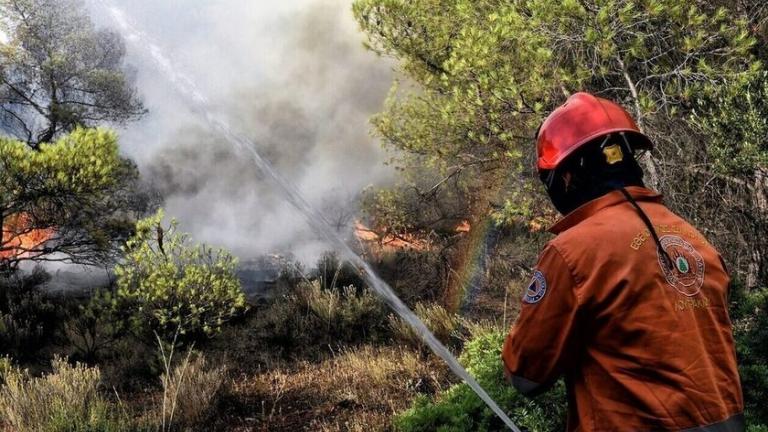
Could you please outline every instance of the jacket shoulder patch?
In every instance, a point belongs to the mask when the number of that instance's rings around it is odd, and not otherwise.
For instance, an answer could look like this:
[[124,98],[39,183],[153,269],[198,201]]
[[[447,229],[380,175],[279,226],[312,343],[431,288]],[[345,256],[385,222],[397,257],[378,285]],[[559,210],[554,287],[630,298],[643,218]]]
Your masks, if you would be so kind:
[[547,284],[545,276],[540,270],[536,270],[528,287],[525,292],[523,299],[523,303],[534,304],[542,300],[547,290]]

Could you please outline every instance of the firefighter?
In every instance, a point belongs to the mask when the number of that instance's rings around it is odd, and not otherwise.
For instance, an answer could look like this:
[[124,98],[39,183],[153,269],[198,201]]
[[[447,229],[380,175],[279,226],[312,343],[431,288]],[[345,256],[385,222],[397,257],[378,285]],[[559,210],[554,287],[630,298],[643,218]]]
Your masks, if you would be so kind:
[[523,298],[520,315],[505,342],[502,356],[508,380],[522,393],[531,397],[548,389],[560,376],[564,376],[568,397],[568,431],[744,431],[743,403],[727,301],[729,277],[718,251],[690,224],[664,206],[661,195],[644,187],[642,172],[635,155],[652,148],[654,144],[639,129],[629,114],[615,103],[582,92],[572,96],[544,121],[537,136],[538,172],[554,205],[564,217],[550,229],[557,236],[545,246]]

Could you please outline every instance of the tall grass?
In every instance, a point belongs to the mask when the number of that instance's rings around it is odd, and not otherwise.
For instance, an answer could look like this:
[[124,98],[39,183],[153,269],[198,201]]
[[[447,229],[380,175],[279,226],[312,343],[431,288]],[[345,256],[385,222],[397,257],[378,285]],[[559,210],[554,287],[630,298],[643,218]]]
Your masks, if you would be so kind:
[[31,376],[28,371],[12,367],[7,368],[4,373],[5,384],[0,391],[0,414],[7,425],[17,432],[111,432],[134,431],[138,429],[130,426],[130,419],[100,395],[99,384],[101,379],[99,369],[79,364],[71,365],[61,358],[55,358],[52,364],[54,372],[36,378]]
[[[437,304],[432,304],[418,303],[414,311],[432,333],[443,343],[448,344],[453,338],[457,337],[456,332],[460,324],[460,320],[458,316],[449,312],[443,307]],[[421,338],[415,332],[410,325],[395,315],[389,315],[389,324],[396,338],[410,346],[417,348],[425,346]]]
[[173,366],[175,343],[166,351],[161,341],[160,348],[165,373],[161,376],[162,392],[162,398],[159,404],[157,424],[160,432],[170,432],[195,427],[209,418],[216,404],[226,377],[226,370],[225,366],[210,367],[202,354],[196,354],[190,349],[180,364]]

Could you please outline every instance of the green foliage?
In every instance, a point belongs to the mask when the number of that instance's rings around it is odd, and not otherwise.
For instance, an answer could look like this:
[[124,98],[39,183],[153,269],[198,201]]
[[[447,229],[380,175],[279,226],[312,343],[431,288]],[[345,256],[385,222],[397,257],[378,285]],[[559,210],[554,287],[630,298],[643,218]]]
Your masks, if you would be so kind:
[[[0,210],[0,221],[5,228],[15,225],[0,241],[0,264],[13,268],[22,260],[48,258],[55,253],[63,254],[56,259],[88,263],[101,262],[111,256],[113,239],[126,229],[121,223],[128,215],[129,205],[122,201],[121,188],[132,181],[136,175],[129,162],[119,156],[116,134],[108,130],[79,128],[55,142],[43,144],[35,151],[22,142],[0,137]],[[27,245],[23,254],[15,250],[21,236],[36,231],[51,237],[50,241]]]
[[330,290],[321,288],[319,282],[302,285],[298,290],[296,300],[301,308],[312,316],[312,320],[306,323],[311,329],[306,330],[318,337],[335,344],[342,342],[352,342],[367,339],[381,332],[385,326],[386,318],[385,307],[376,295],[369,290],[352,286]]
[[[565,406],[564,387],[560,384],[546,394],[534,399],[528,399],[519,394],[504,379],[503,368],[500,358],[504,334],[500,332],[491,332],[479,336],[467,343],[460,359],[462,363],[497,403],[508,413],[519,427],[533,431],[544,431],[563,430],[565,426]],[[429,431],[487,431],[500,430],[505,428],[500,421],[466,384],[458,384],[450,388],[432,400],[426,397],[418,398],[413,407],[398,416],[395,420],[395,425],[398,430],[406,432]]]
[[6,277],[0,276],[0,353],[11,354],[16,358],[25,359],[35,354],[43,344],[51,340],[58,325],[59,318],[55,306],[50,300],[46,299],[40,289],[41,284],[48,280],[49,275],[38,268],[28,275],[21,274],[14,274]]
[[731,317],[734,323],[737,352],[739,358],[741,378],[745,401],[748,424],[755,428],[760,427],[768,430],[768,410],[765,405],[765,401],[768,396],[768,289],[764,288],[751,291],[747,291],[738,286],[733,289],[734,294],[731,309]]
[[[356,0],[353,7],[356,18],[368,36],[368,46],[376,52],[397,58],[414,87],[396,83],[384,110],[372,120],[386,145],[397,150],[398,164],[405,172],[403,186],[391,192],[400,198],[379,194],[375,215],[384,215],[376,221],[400,226],[419,225],[419,216],[432,213],[409,211],[435,195],[430,187],[419,188],[419,177],[436,171],[440,177],[456,181],[432,183],[439,189],[466,188],[469,199],[453,213],[475,216],[491,213],[498,222],[509,223],[537,217],[546,206],[530,204],[544,199],[529,182],[534,133],[546,114],[575,91],[591,91],[624,104],[634,115],[640,124],[658,143],[671,143],[669,128],[683,123],[696,97],[714,92],[726,82],[745,82],[760,68],[751,53],[755,43],[747,22],[705,2],[685,4],[674,0],[503,1],[497,0]],[[648,184],[655,188],[661,183],[655,166],[649,162]]]
[[122,303],[111,289],[102,289],[96,291],[87,302],[76,306],[76,312],[72,313],[64,325],[64,332],[77,357],[85,361],[92,362],[118,345],[122,338],[129,334],[132,311],[118,306]]
[[399,57],[407,74],[421,85],[421,92],[394,93],[386,110],[374,120],[378,129],[390,145],[441,163],[469,155],[494,159],[505,158],[517,164],[528,151],[529,138],[547,110],[563,98],[563,92],[594,90],[616,99],[626,101],[640,118],[662,110],[668,115],[703,88],[721,79],[739,77],[753,65],[749,52],[754,43],[745,22],[735,20],[724,10],[709,10],[671,0],[616,1],[610,0],[591,0],[587,2],[529,0],[517,2],[456,0],[411,2],[391,0],[357,0],[354,5],[355,16],[369,36],[369,45],[376,51]]
[[188,235],[177,232],[177,223],[174,219],[167,228],[162,226],[163,213],[159,212],[153,216],[139,221],[136,226],[136,234],[126,243],[124,260],[116,268],[118,289],[116,296],[107,299],[116,309],[125,308],[131,311],[130,325],[136,333],[152,340],[151,336],[154,331],[165,341],[172,341],[177,333],[182,339],[199,336],[212,336],[219,332],[223,324],[242,313],[246,308],[246,300],[235,272],[236,259],[225,250],[214,250],[204,245],[193,245]]
[[30,148],[23,142],[5,138],[0,139],[0,152],[5,169],[1,174],[3,196],[10,197],[5,199],[9,201],[16,199],[26,191],[19,186],[22,181],[35,181],[35,189],[39,189],[44,197],[46,192],[63,190],[73,194],[91,193],[112,185],[119,161],[116,135],[107,129],[88,129],[80,128],[55,142],[42,144],[37,151]]
[[700,111],[692,118],[693,122],[702,128],[709,138],[707,149],[713,166],[720,174],[752,175],[758,169],[768,169],[768,105],[768,73],[762,72],[749,82],[738,82],[724,88],[711,98],[699,100]]

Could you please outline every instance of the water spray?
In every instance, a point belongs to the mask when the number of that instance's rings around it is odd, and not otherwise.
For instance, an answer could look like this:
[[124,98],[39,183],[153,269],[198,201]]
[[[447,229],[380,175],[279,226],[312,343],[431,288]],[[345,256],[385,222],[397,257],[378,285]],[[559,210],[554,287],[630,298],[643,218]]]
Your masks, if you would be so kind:
[[381,279],[364,259],[356,253],[351,248],[336,232],[319,211],[308,202],[294,185],[281,176],[268,161],[261,156],[252,140],[236,131],[226,121],[209,110],[209,101],[192,80],[179,71],[159,47],[150,40],[147,36],[132,25],[123,11],[105,0],[92,0],[107,10],[127,40],[140,50],[149,54],[156,65],[175,90],[185,99],[189,101],[192,110],[206,120],[210,127],[240,152],[250,156],[257,168],[263,173],[277,186],[283,197],[297,209],[311,226],[341,253],[341,258],[353,264],[362,277],[397,315],[401,317],[430,348],[437,355],[443,359],[452,371],[470,386],[473,390],[504,423],[511,431],[521,432],[507,415],[470,374],[461,365],[445,346],[435,337],[421,320],[407,307],[386,282]]

